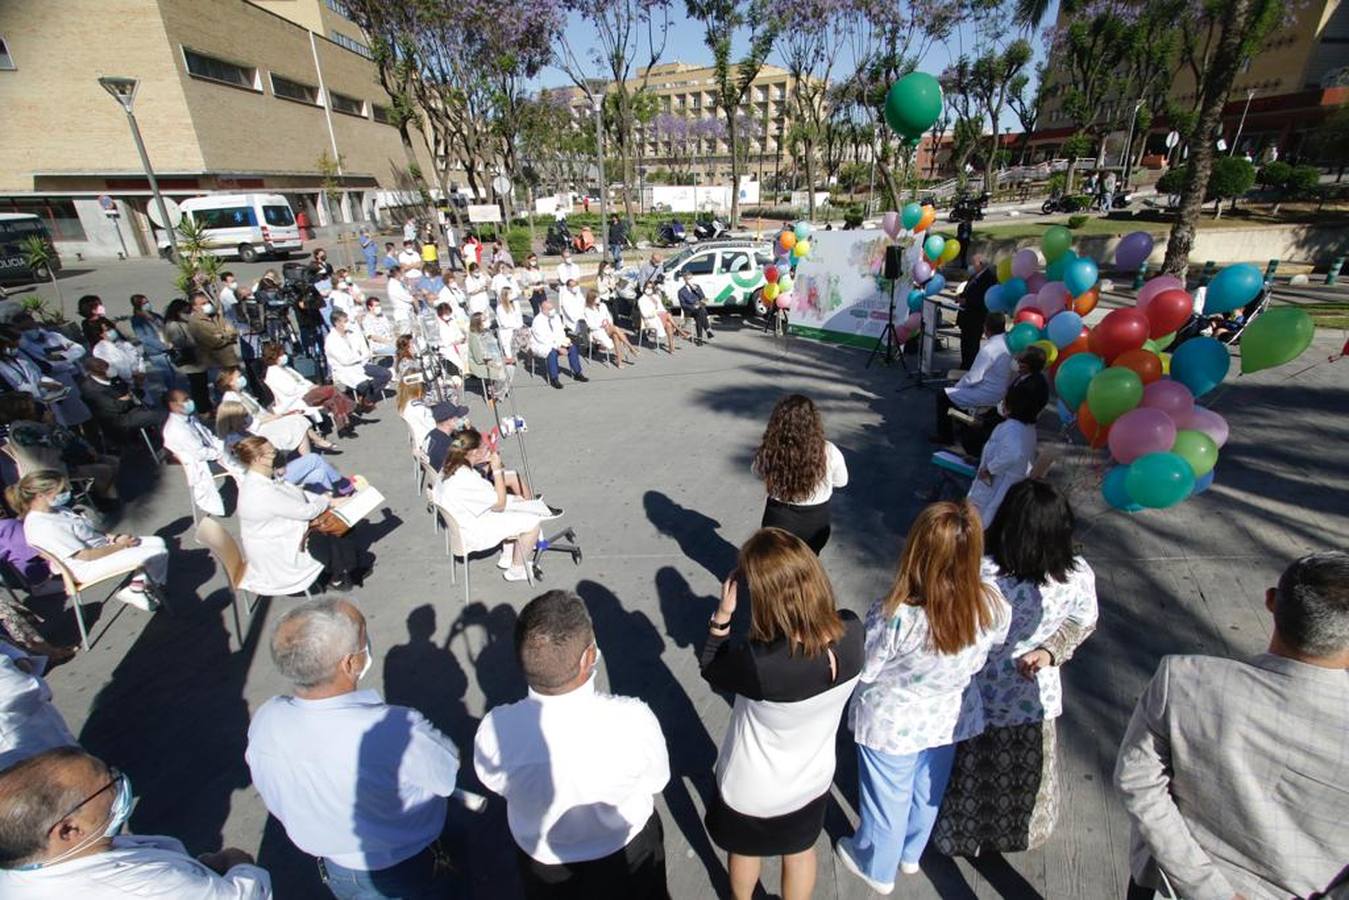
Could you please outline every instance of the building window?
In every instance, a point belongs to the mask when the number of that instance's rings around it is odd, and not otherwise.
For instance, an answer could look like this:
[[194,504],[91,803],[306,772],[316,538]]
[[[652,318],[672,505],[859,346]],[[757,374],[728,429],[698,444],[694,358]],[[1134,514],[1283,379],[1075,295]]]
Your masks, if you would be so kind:
[[256,70],[183,48],[184,59],[188,71],[192,76],[248,89],[258,90]]
[[0,70],[12,70],[17,69],[15,65],[7,44],[3,37],[0,37]]
[[37,215],[46,226],[48,232],[53,240],[68,241],[83,241],[87,239],[85,231],[79,219],[73,200],[38,198],[0,200],[0,211],[7,213],[20,213]]
[[350,15],[345,6],[340,0],[325,0],[325,5],[333,12],[345,18],[350,19]]
[[390,112],[388,107],[372,104],[372,116],[375,122],[386,124],[390,124]]
[[369,47],[362,43],[336,30],[332,30],[329,34],[330,39],[335,43],[355,53],[368,59],[372,58],[372,53]]
[[334,111],[350,115],[364,118],[366,114],[364,101],[329,90],[328,94],[331,107]]
[[318,93],[316,88],[277,75],[273,73],[271,79],[273,94],[278,97],[313,105],[318,105]]

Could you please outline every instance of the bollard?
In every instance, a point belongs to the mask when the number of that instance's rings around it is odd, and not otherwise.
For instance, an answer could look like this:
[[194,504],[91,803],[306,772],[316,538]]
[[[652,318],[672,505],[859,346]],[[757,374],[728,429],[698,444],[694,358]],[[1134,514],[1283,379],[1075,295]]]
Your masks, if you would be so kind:
[[1216,263],[1211,260],[1205,262],[1198,284],[1198,286],[1206,286],[1216,272]]
[[1346,260],[1346,256],[1339,256],[1334,259],[1328,272],[1325,281],[1325,285],[1332,285],[1336,284],[1338,276],[1341,272],[1344,266]]
[[1140,266],[1135,276],[1133,283],[1133,288],[1137,290],[1143,287],[1149,266],[1148,262],[1145,260]]
[[1267,285],[1274,281],[1276,271],[1279,264],[1279,259],[1272,259],[1268,261],[1263,280]]

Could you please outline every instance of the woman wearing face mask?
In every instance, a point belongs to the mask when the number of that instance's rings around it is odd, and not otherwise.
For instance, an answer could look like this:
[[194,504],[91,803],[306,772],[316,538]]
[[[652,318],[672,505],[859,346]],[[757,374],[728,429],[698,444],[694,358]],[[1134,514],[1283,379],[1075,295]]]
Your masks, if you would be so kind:
[[350,417],[355,408],[354,402],[332,385],[316,385],[287,364],[289,360],[280,344],[268,342],[262,346],[262,359],[266,367],[264,382],[274,397],[273,409],[277,413],[285,413],[310,407],[320,408],[328,412],[339,435],[351,435]]
[[442,358],[451,364],[461,376],[467,371],[467,335],[454,315],[454,309],[449,303],[440,303],[436,309],[438,321],[439,343],[439,352]]
[[[517,334],[522,339],[528,336],[524,329],[523,311],[516,299],[516,294],[511,288],[505,288],[500,294],[496,312],[497,328],[497,339],[504,356],[504,362],[508,365],[515,365],[517,354]],[[483,316],[483,324],[485,328],[490,326],[490,319]]]
[[105,305],[98,295],[83,295],[77,303],[77,311],[81,318],[81,329],[86,345],[93,347],[101,337],[101,323],[106,317]]
[[[350,480],[318,454],[311,453],[296,456],[285,463],[283,468],[279,460],[277,466],[284,469],[282,477],[289,483],[317,492],[343,496],[353,493],[355,488]],[[235,460],[234,449],[239,442],[249,437],[254,420],[243,405],[233,400],[223,400],[216,409],[215,432]]]
[[310,523],[331,507],[340,507],[346,500],[308,492],[284,481],[284,468],[279,467],[277,449],[264,438],[252,435],[234,445],[234,454],[246,469],[240,483],[237,513],[248,567],[240,587],[265,596],[283,596],[307,590],[326,570],[331,590],[348,591],[360,575],[361,555],[350,539],[309,530]]
[[675,337],[677,333],[681,334],[686,340],[690,340],[689,335],[680,328],[666,309],[655,285],[648,282],[638,302],[639,312],[641,320],[640,328],[644,331],[653,330],[658,331],[663,330],[667,339],[667,353],[672,354],[675,350]]
[[198,408],[208,409],[210,405],[208,376],[205,367],[199,363],[196,345],[188,324],[190,308],[186,301],[180,298],[171,301],[166,309],[163,328],[165,337],[171,346],[176,370],[188,380],[190,392]]
[[134,383],[139,387],[144,381],[144,361],[137,347],[124,338],[113,322],[104,319],[98,329],[101,338],[92,346],[92,354],[108,363],[111,372],[129,385]]
[[71,496],[69,482],[65,476],[53,470],[41,470],[25,476],[6,490],[6,499],[16,515],[23,519],[25,538],[30,545],[58,559],[69,568],[76,579],[82,582],[94,581],[106,574],[138,566],[141,570],[117,595],[118,599],[146,611],[155,611],[163,600],[168,564],[168,549],[163,539],[156,536],[138,537],[126,534],[105,533],[95,528],[89,519],[67,508]]
[[249,392],[241,369],[229,367],[222,370],[216,381],[217,390],[221,392],[221,403],[232,402],[240,404],[251,418],[249,431],[265,437],[281,450],[288,452],[295,451],[302,455],[311,453],[311,445],[322,450],[335,450],[335,445],[323,439],[311,428],[309,420],[298,409],[278,414],[269,413]]
[[538,259],[535,254],[530,254],[527,258],[525,268],[522,272],[519,279],[523,290],[527,295],[534,313],[537,314],[539,306],[546,297],[546,278],[539,266]]

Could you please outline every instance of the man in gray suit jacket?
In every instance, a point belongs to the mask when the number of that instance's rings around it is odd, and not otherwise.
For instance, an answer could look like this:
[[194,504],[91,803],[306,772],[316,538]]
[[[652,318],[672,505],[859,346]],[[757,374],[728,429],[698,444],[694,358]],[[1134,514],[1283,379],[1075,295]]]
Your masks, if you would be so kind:
[[1268,652],[1245,661],[1199,656],[1167,656],[1138,702],[1120,749],[1114,779],[1132,823],[1130,898],[1147,897],[1166,880],[1183,900],[1218,900],[1349,895],[1349,553],[1327,552],[1303,557],[1287,568],[1265,599],[1275,624]]

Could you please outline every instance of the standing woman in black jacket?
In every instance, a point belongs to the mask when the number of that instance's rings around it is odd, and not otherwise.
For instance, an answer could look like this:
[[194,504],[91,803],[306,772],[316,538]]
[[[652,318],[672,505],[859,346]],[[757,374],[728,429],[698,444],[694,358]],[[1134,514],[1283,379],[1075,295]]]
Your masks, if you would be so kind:
[[818,556],[831,534],[830,501],[834,490],[848,484],[848,472],[843,456],[834,444],[825,439],[822,419],[811,399],[799,394],[791,394],[780,399],[774,408],[760,444],[754,455],[753,470],[764,482],[768,496],[761,526],[782,528],[802,538]]

